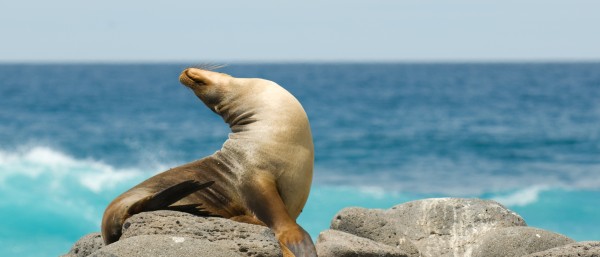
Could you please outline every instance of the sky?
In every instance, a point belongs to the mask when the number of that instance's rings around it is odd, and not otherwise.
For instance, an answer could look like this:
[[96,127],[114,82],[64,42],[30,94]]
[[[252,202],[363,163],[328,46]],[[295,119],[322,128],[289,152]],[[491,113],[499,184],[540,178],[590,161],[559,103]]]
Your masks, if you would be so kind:
[[355,62],[460,61],[600,61],[600,1],[596,0],[457,0],[447,1],[425,0],[308,0],[304,1],[270,0],[201,1],[197,0],[167,1],[109,0],[97,1],[63,0],[44,1],[38,0],[0,0],[0,62],[299,62],[326,62],[349,61]]

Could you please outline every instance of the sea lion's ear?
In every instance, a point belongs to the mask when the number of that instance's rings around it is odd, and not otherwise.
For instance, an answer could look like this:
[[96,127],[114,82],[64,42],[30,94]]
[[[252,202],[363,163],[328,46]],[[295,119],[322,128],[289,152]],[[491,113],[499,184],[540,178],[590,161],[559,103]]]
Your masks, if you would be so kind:
[[166,209],[168,207],[172,204],[193,193],[197,191],[208,187],[215,183],[212,181],[204,183],[193,180],[187,180],[167,188],[150,196],[144,198],[134,203],[129,207],[128,211],[129,215],[133,215],[141,212],[148,211],[153,211]]

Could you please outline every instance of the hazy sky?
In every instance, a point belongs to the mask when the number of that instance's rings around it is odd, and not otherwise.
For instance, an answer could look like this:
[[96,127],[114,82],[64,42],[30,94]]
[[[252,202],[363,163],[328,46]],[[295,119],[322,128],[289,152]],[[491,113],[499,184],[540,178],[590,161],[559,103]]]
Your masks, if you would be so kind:
[[424,0],[364,0],[296,1],[276,0],[192,1],[110,0],[94,1],[72,0],[35,1],[31,0],[0,0],[0,61],[182,61],[206,62],[225,61],[488,61],[517,60],[539,61],[550,60],[600,60],[600,0],[499,0],[495,1],[475,0],[428,1]]

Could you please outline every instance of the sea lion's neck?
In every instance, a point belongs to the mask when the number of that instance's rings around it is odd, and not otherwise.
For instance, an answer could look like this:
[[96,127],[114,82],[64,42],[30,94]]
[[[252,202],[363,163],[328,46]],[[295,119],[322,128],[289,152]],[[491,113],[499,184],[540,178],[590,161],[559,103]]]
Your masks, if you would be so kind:
[[242,108],[238,105],[228,104],[230,105],[223,105],[215,107],[215,112],[220,115],[223,119],[229,126],[233,134],[246,131],[251,131],[253,127],[257,127],[255,126],[267,121],[257,119],[257,111],[253,109],[246,109]]
[[271,86],[257,90],[253,90],[253,88],[240,88],[237,94],[230,96],[224,101],[214,107],[213,111],[220,115],[229,126],[232,132],[238,137],[244,134],[250,134],[255,135],[260,134],[264,137],[268,137],[275,136],[280,133],[287,133],[284,137],[296,141],[293,133],[299,132],[298,128],[309,130],[307,116],[299,101],[287,91],[271,81]]
[[[313,149],[312,137],[307,115],[298,101],[289,92],[275,84],[269,88],[250,93],[246,92],[240,96],[234,96],[214,107],[214,111],[219,114],[230,127],[232,132],[220,150],[221,155],[244,159],[267,154],[280,154],[275,149],[283,148],[288,149],[292,148],[302,152],[306,152],[312,155]],[[273,158],[260,158],[264,160]]]

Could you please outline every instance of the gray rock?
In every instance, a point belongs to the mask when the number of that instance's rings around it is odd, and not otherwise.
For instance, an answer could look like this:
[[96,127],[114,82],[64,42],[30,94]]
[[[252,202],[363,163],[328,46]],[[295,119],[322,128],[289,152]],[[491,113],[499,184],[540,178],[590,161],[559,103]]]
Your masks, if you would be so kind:
[[327,230],[319,234],[316,245],[318,256],[323,257],[349,257],[353,256],[370,257],[406,257],[419,256],[418,250],[409,242],[404,243],[401,248],[398,248],[376,242],[372,240],[356,236],[343,232],[335,230]]
[[104,244],[100,233],[92,233],[87,235],[86,235],[81,238],[74,244],[69,252],[62,257],[84,257],[89,255],[96,251],[104,246]]
[[212,243],[204,240],[193,238],[168,235],[141,235],[120,240],[101,249],[89,256],[92,257],[169,257],[173,256],[184,257],[239,257],[246,256],[234,251],[233,251],[216,243]]
[[366,238],[395,247],[407,241],[414,243],[423,257],[436,256],[470,256],[478,238],[490,230],[506,227],[521,226],[526,226],[525,221],[517,214],[509,210],[495,201],[476,199],[446,198],[435,198],[410,202],[393,207],[387,210],[373,210],[361,208],[346,208],[339,212],[332,221],[331,228]]
[[212,245],[218,245],[220,249],[227,249],[231,251],[239,253],[245,256],[282,256],[281,250],[273,232],[267,227],[237,222],[228,219],[213,217],[201,217],[192,215],[187,213],[171,211],[156,211],[137,214],[128,219],[123,226],[123,234],[120,240],[145,235],[169,235],[196,239],[201,241],[215,243]]
[[261,256],[265,257],[282,256],[280,247],[272,231],[267,227],[237,222],[227,219],[211,217],[199,217],[187,213],[171,211],[143,212],[133,216],[126,221],[123,226],[123,234],[120,240],[108,246],[104,246],[103,242],[99,233],[88,234],[74,244],[70,252],[62,257],[107,256],[252,256]]
[[574,243],[554,248],[544,251],[530,254],[523,257],[600,257],[600,241],[588,241],[586,242],[582,242]]
[[566,245],[574,242],[574,240],[559,234],[537,228],[529,227],[510,227],[491,230],[481,237],[480,242],[473,252],[473,257],[508,257],[521,256],[542,251],[560,246]]

